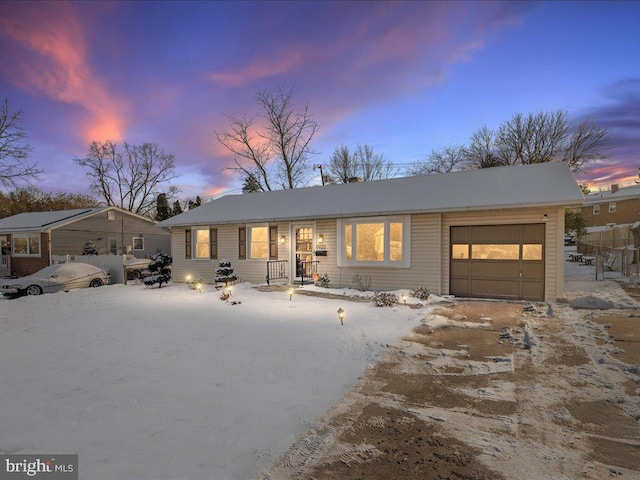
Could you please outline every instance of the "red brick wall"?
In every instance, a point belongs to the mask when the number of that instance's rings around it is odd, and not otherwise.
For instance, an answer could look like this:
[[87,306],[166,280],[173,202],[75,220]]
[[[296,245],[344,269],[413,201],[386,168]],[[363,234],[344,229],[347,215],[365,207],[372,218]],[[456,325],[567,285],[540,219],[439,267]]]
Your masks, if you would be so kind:
[[[598,226],[604,226],[610,223],[621,224],[628,224],[640,221],[640,199],[636,198],[622,200],[613,200],[600,203],[600,213],[596,215],[593,214],[593,205],[585,206],[581,209],[584,213],[587,227]],[[616,202],[616,212],[609,213],[609,203]]]
[[49,235],[46,233],[40,233],[41,245],[41,255],[38,257],[19,257],[11,256],[11,266],[12,274],[18,276],[23,276],[32,274],[49,265]]

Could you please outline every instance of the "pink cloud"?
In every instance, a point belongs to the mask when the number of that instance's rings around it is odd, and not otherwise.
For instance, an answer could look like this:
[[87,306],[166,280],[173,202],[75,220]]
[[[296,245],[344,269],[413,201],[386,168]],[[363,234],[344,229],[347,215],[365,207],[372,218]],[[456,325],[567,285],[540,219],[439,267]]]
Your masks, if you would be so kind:
[[109,93],[105,84],[91,69],[84,29],[72,4],[64,2],[48,2],[38,4],[38,8],[16,8],[8,11],[6,15],[0,19],[0,25],[5,34],[12,40],[11,62],[3,62],[5,73],[8,68],[14,70],[13,75],[6,75],[16,86],[31,94],[44,96],[56,101],[78,106],[83,108],[90,118],[85,124],[82,131],[84,140],[121,139],[126,123],[121,111],[123,107]]

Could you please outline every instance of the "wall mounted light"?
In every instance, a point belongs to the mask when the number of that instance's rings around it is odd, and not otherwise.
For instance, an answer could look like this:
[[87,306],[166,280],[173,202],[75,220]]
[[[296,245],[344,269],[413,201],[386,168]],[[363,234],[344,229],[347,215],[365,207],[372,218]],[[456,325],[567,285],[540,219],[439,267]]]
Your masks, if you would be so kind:
[[286,238],[285,235],[280,235],[279,239],[279,243],[282,244],[284,244],[286,242]]
[[543,220],[545,223],[548,219],[548,215],[545,213],[543,216]]
[[319,234],[317,238],[317,243],[319,244],[323,244],[324,242],[324,238],[323,234]]

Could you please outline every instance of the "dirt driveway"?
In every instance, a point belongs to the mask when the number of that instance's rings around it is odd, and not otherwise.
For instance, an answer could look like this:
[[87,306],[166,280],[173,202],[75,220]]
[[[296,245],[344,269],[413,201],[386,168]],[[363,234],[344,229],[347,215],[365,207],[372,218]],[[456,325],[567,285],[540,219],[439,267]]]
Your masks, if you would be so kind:
[[381,362],[366,372],[356,386],[338,402],[312,430],[286,453],[263,477],[270,480],[283,479],[409,479],[569,479],[640,478],[640,319],[638,310],[595,311],[574,309],[566,305],[532,304],[493,302],[459,302],[444,305],[425,317],[423,324],[387,350]]

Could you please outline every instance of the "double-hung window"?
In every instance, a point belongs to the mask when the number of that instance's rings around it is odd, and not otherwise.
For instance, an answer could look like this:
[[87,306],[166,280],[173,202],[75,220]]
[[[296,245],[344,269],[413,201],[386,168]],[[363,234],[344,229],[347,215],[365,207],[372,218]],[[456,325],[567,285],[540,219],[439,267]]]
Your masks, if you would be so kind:
[[193,252],[192,258],[197,259],[213,259],[217,258],[217,229],[208,227],[193,227],[190,237],[193,243],[193,248],[187,248],[187,259],[189,253]]
[[397,217],[377,217],[346,219],[338,220],[338,247],[339,251],[338,260],[339,266],[370,266],[393,267],[410,267],[410,216],[399,216]]
[[249,246],[248,253],[248,258],[253,259],[269,259],[269,227],[266,225],[262,225],[258,226],[247,226],[247,241]]

